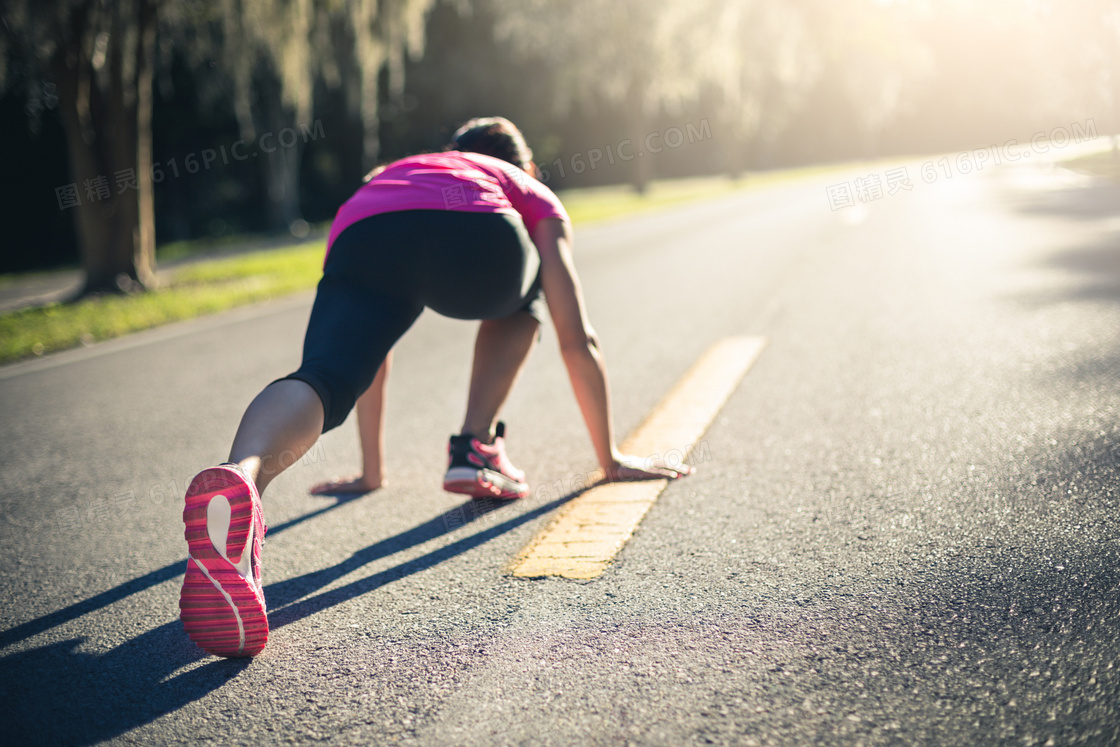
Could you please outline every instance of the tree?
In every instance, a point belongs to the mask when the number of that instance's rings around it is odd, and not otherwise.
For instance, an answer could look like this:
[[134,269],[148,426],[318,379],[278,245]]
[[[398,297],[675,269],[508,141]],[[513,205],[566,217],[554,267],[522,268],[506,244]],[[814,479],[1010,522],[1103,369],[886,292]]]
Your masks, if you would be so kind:
[[[345,87],[351,112],[358,117],[363,131],[362,154],[363,166],[367,171],[376,164],[380,151],[379,125],[380,75],[386,68],[390,100],[399,100],[404,90],[405,58],[423,53],[425,19],[435,0],[357,0],[348,3],[331,0],[223,0],[222,25],[223,38],[222,55],[226,67],[233,72],[234,104],[244,139],[251,140],[261,133],[277,133],[286,128],[306,126],[312,110],[313,82],[320,79],[328,88]],[[261,161],[267,187],[270,221],[275,228],[289,228],[299,220],[299,171],[303,144],[297,140],[290,146],[273,148]]]
[[[630,135],[644,140],[661,106],[698,98],[700,91],[700,60],[679,42],[698,25],[703,25],[702,5],[684,0],[572,0],[560,3],[549,0],[492,0],[500,19],[495,31],[499,38],[511,42],[522,54],[544,57],[554,69],[558,87],[555,100],[558,112],[568,110],[574,103],[597,95],[625,106]],[[653,174],[651,154],[638,151],[642,157],[633,159],[632,182],[639,192],[645,191]]]
[[[232,80],[234,107],[244,141],[252,141],[269,132],[273,138],[284,129],[307,123],[312,110],[313,44],[312,32],[314,12],[311,0],[222,0],[220,56]],[[289,146],[263,148],[264,158],[259,159],[264,176],[270,226],[279,229],[290,229],[300,220],[299,199],[299,170],[302,151],[298,138]]]
[[932,70],[932,57],[909,27],[914,11],[908,7],[878,6],[865,0],[847,0],[829,4],[827,12],[831,17],[831,23],[822,24],[819,40],[829,66],[838,73],[840,86],[852,106],[860,138],[860,152],[865,157],[877,157],[883,132],[905,112],[909,102],[907,93],[915,88]]
[[[1074,7],[1048,0],[1042,4],[1038,13],[1047,33],[1041,37],[1050,41],[1054,48],[1038,75],[1047,85],[1047,101],[1069,117],[1068,112],[1079,112],[1094,117],[1094,123],[1106,133],[1112,133],[1113,153],[1118,176],[1120,176],[1120,153],[1117,149],[1120,126],[1120,0],[1085,0]],[[1047,113],[1052,122],[1062,114]]]
[[[148,0],[7,0],[0,10],[0,93],[4,88],[6,59],[10,51],[39,83],[56,86],[74,182],[58,190],[60,209],[73,212],[85,277],[81,295],[102,292],[126,292],[152,287],[156,281],[152,149],[152,98],[158,32],[164,42],[183,41],[185,28],[192,29],[194,44],[184,56],[195,64],[219,58],[230,76],[231,98],[245,139],[279,132],[310,120],[315,79],[332,86],[356,81],[349,98],[364,130],[363,159],[370,167],[378,158],[378,77],[387,66],[390,97],[402,95],[405,56],[422,53],[425,17],[435,0],[210,0],[180,4]],[[299,219],[298,185],[302,149],[298,140],[290,147],[275,147],[261,159],[272,225],[287,228]],[[350,43],[334,44],[340,34]]]
[[[60,209],[73,209],[85,276],[82,294],[129,291],[151,286],[155,280],[153,195],[151,169],[151,99],[157,17],[157,0],[56,0],[52,3],[33,0],[8,0],[0,14],[3,30],[0,43],[26,63],[37,76],[57,86],[61,116],[69,149],[73,183],[58,189]],[[0,89],[5,79],[0,69]]]
[[685,46],[699,60],[702,80],[717,93],[719,131],[724,142],[725,163],[728,174],[735,177],[753,161],[769,165],[771,148],[820,76],[822,60],[813,36],[812,21],[815,9],[804,2],[775,2],[771,0],[708,0],[704,14],[709,20],[705,25],[692,31]]
[[[752,143],[764,158],[818,77],[822,63],[811,28],[816,3],[811,0],[574,0],[560,4],[543,0],[493,0],[504,16],[497,30],[500,38],[510,40],[527,55],[543,56],[552,63],[561,86],[557,100],[559,110],[569,108],[574,101],[597,95],[620,103],[628,113],[631,135],[644,136],[661,109],[681,109],[702,100],[713,100],[728,173],[736,176],[749,162]],[[634,159],[633,183],[641,192],[651,176],[651,158]]]
[[337,62],[352,68],[359,85],[351,89],[350,106],[357,111],[363,128],[363,167],[369,169],[376,165],[380,154],[379,120],[378,111],[380,98],[379,77],[382,69],[387,69],[388,99],[399,105],[404,93],[406,60],[408,56],[418,57],[424,53],[425,21],[436,0],[359,0],[343,4],[335,12],[343,17],[354,38],[353,56]]

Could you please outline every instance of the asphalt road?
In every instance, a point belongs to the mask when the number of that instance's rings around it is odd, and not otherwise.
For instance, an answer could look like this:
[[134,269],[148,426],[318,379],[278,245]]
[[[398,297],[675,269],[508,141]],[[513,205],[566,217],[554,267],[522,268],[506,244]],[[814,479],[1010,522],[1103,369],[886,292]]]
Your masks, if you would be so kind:
[[193,473],[223,459],[242,410],[259,388],[295,367],[310,298],[306,296],[0,369],[0,719],[3,744],[309,742],[427,745],[931,744],[1108,744],[1120,741],[1120,427],[1120,191],[1035,160],[924,184],[911,164],[912,190],[831,211],[825,187],[861,173],[793,183],[579,231],[576,257],[612,375],[619,429],[629,432],[710,344],[730,335],[766,335],[770,344],[706,435],[696,476],[669,486],[605,576],[590,582],[512,579],[502,571],[595,464],[549,329],[506,413],[511,453],[537,491],[523,502],[488,510],[440,490],[446,436],[461,422],[473,325],[426,315],[400,346],[389,392],[390,487],[348,502],[307,495],[311,483],[357,466],[353,422],[331,433],[266,493],[265,579],[272,631],[266,651],[250,662],[209,658],[189,643],[176,617],[185,552],[180,515],[183,489]]

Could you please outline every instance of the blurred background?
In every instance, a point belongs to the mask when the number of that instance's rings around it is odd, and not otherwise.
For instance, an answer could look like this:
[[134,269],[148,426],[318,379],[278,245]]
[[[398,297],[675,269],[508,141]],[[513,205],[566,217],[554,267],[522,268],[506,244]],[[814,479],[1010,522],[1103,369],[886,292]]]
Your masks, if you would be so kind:
[[299,237],[330,218],[376,163],[443,146],[455,126],[472,116],[505,115],[523,128],[549,186],[558,189],[624,183],[642,191],[653,178],[743,174],[786,166],[984,147],[1076,125],[1104,134],[1116,132],[1120,86],[1120,2],[1113,0],[341,0],[200,0],[186,4],[152,0],[4,0],[0,5],[0,119],[4,226],[0,273],[82,264],[90,291],[146,285],[153,275],[155,246],[192,239],[276,232]]

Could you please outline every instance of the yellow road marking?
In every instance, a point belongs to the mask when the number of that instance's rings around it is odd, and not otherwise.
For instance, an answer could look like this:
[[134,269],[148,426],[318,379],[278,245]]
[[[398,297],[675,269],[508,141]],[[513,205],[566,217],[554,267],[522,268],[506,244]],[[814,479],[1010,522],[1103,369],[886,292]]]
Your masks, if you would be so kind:
[[[626,542],[670,480],[597,485],[568,503],[554,521],[537,535],[509,566],[509,573],[519,577],[557,576],[576,579],[589,579],[599,576]],[[739,337],[724,339],[709,349],[661,401],[643,423],[620,446],[624,453],[643,456],[662,455],[675,451],[685,459],[766,345],[766,339],[761,337]]]

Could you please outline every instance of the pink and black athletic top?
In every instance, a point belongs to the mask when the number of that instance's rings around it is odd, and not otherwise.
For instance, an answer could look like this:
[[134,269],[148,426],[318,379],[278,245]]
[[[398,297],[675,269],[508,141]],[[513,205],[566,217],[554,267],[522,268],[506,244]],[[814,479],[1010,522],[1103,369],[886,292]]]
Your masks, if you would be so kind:
[[328,241],[328,253],[336,238],[345,229],[364,218],[384,213],[411,210],[442,210],[468,212],[501,213],[520,216],[530,234],[541,219],[553,217],[568,220],[566,210],[552,191],[520,168],[501,159],[470,152],[448,151],[411,156],[391,163],[362,187],[340,208],[332,225]]

